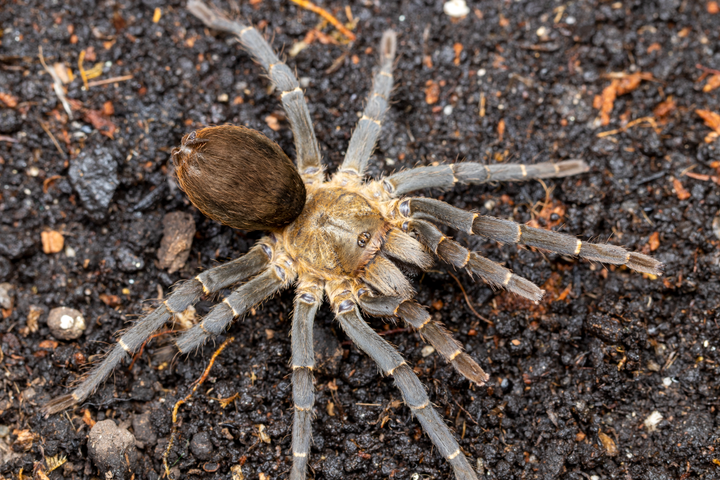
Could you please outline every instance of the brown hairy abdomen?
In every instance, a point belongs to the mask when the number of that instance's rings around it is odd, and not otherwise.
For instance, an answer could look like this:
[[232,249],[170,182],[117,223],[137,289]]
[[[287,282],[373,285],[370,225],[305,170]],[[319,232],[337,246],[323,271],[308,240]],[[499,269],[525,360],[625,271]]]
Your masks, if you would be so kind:
[[230,227],[247,230],[270,230],[280,228],[293,221],[301,212],[305,203],[306,193],[304,184],[294,165],[278,145],[257,131],[239,126],[226,125],[205,128],[187,135],[183,139],[181,147],[174,149],[173,156],[178,182],[195,206],[207,216]]

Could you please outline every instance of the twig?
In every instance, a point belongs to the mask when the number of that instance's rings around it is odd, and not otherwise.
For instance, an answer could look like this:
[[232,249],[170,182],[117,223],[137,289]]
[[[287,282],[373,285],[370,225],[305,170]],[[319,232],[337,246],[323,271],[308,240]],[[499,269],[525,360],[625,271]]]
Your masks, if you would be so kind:
[[720,75],[720,70],[713,69],[708,67],[706,67],[698,63],[697,65],[696,63],[696,68],[700,69],[707,73],[711,73],[716,75]]
[[331,24],[351,41],[356,40],[356,36],[331,14],[323,8],[317,6],[308,0],[290,0],[294,3],[321,16]]
[[0,135],[0,141],[3,141],[11,143],[17,143],[18,141],[18,140],[10,136],[4,135]]
[[102,80],[94,81],[86,83],[86,88],[90,88],[92,87],[115,83],[129,80],[134,78],[133,75],[126,75],[124,76],[114,77]]
[[45,62],[42,50],[42,46],[39,46],[39,58],[44,68],[49,73],[53,80],[53,88],[55,93],[61,102],[70,120],[73,120],[72,110],[64,92],[62,81],[54,70],[50,69]]
[[163,462],[166,476],[170,479],[170,470],[167,462],[167,458],[173,445],[178,426],[177,423],[177,414],[180,406],[188,401],[208,376],[211,369],[216,359],[225,348],[229,344],[234,341],[234,337],[227,338],[214,353],[202,375],[195,383],[190,393],[185,397],[177,402],[176,403],[173,409],[172,416],[172,428],[169,442],[163,457]]
[[59,143],[54,136],[45,122],[41,121],[39,121],[41,127],[50,138],[56,147],[61,156],[64,160],[67,160],[67,155],[62,149]]
[[456,281],[462,292],[468,306],[475,315],[476,316],[485,322],[490,325],[494,325],[494,323],[482,316],[475,310],[470,301],[462,285],[457,277],[452,273],[448,271],[447,273]]
[[636,119],[630,122],[625,126],[618,129],[597,133],[597,138],[602,138],[624,132],[639,123],[645,122],[649,123],[652,128],[659,134],[660,129],[658,127],[654,117],[649,116]]

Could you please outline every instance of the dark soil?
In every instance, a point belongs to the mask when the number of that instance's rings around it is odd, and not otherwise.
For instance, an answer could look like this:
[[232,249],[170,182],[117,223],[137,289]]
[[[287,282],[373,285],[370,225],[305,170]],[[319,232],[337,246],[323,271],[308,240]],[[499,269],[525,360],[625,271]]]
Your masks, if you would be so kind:
[[[369,175],[378,176],[403,168],[457,160],[534,162],[583,157],[592,167],[588,174],[549,182],[554,215],[538,215],[547,194],[540,182],[465,187],[428,193],[463,208],[540,225],[650,253],[666,263],[666,276],[657,278],[509,245],[502,246],[457,234],[459,240],[549,290],[545,300],[536,306],[456,272],[473,308],[494,325],[478,319],[444,265],[415,280],[419,301],[428,304],[492,377],[486,388],[473,387],[435,354],[423,358],[418,334],[392,332],[386,336],[415,367],[440,412],[453,428],[482,479],[720,479],[718,388],[720,384],[720,250],[711,224],[720,207],[717,182],[718,141],[705,143],[709,130],[694,110],[720,111],[719,89],[705,94],[698,65],[720,69],[720,14],[711,14],[706,0],[473,2],[469,16],[453,22],[437,1],[347,3],[357,21],[355,44],[343,46],[314,42],[288,62],[304,83],[321,150],[331,172],[340,163],[370,84],[377,42],[386,27],[399,31],[398,83]],[[18,98],[15,108],[0,108],[0,281],[14,285],[14,306],[4,309],[1,326],[0,473],[6,478],[27,478],[44,458],[65,454],[68,463],[48,475],[52,478],[106,478],[88,458],[89,423],[110,419],[132,431],[139,443],[134,479],[157,479],[171,429],[171,409],[203,372],[215,347],[168,365],[157,353],[170,343],[168,335],[152,340],[129,372],[126,364],[87,403],[44,420],[39,407],[67,390],[128,323],[145,314],[173,283],[246,252],[260,234],[235,231],[203,218],[169,178],[169,152],[187,132],[207,124],[239,123],[262,131],[293,156],[291,131],[268,81],[232,38],[208,31],[176,1],[60,2],[5,0],[1,9],[0,92]],[[245,478],[287,478],[291,463],[292,400],[288,364],[292,292],[287,291],[229,330],[236,338],[219,357],[205,383],[180,411],[181,427],[169,459],[182,478],[231,478],[231,468],[240,464]],[[449,479],[452,473],[406,408],[392,382],[343,337],[326,306],[315,321],[325,351],[343,350],[341,361],[327,362],[317,373],[316,419],[310,464],[315,479]],[[266,0],[225,7],[259,25],[286,52],[320,22],[318,16],[284,0]],[[187,263],[171,275],[155,264],[166,212],[191,212],[198,227]],[[654,77],[615,101],[609,126],[601,126],[592,99],[611,83],[610,72],[648,72]],[[80,340],[54,342],[46,324],[48,311],[62,305],[82,311],[89,326]],[[75,120],[69,120],[37,55],[41,45],[48,67],[62,61],[76,76],[66,87]],[[79,52],[86,49],[85,70],[102,61],[102,79],[132,74],[132,79],[84,90],[77,66]],[[646,121],[601,139],[598,134],[647,116],[671,95],[677,106],[653,128]],[[66,245],[60,253],[43,254],[41,231],[61,231]],[[344,22],[346,2],[322,2]],[[438,83],[438,102],[426,103],[426,82]],[[655,410],[663,416],[654,432],[643,423]],[[225,409],[214,399],[240,395]],[[208,298],[196,307],[201,315],[213,304]],[[26,320],[40,311],[37,331]],[[63,158],[42,125],[57,139]],[[375,329],[394,328],[372,320]],[[153,23],[156,6],[163,16]]]

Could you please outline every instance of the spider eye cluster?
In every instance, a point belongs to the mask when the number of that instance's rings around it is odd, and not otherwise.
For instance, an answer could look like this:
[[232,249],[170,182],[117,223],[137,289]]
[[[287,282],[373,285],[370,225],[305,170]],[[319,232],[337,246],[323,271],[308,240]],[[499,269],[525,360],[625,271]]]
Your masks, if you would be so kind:
[[248,230],[273,230],[287,225],[300,215],[305,204],[306,192],[304,184],[293,163],[278,145],[257,131],[239,126],[226,125],[204,128],[185,135],[180,146],[171,151],[178,183],[194,205],[204,214],[214,220],[234,228]]

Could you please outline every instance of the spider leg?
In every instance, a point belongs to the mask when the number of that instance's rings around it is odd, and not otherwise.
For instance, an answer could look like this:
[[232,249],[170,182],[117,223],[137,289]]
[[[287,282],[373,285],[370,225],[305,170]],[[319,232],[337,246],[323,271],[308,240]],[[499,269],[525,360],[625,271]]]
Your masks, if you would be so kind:
[[510,164],[488,165],[472,162],[468,162],[434,166],[419,167],[399,172],[386,178],[383,185],[386,191],[396,196],[400,196],[413,191],[429,188],[452,188],[456,183],[469,184],[479,184],[496,181],[521,181],[535,179],[564,177],[587,172],[590,167],[582,160],[569,160],[556,163],[548,162],[536,164]]
[[388,106],[388,101],[393,85],[392,69],[396,51],[396,33],[391,30],[385,30],[380,43],[380,69],[374,76],[372,89],[368,97],[367,104],[352,136],[343,162],[339,169],[339,173],[351,173],[361,177],[364,173],[368,162],[374,148],[381,129],[381,123]]
[[504,243],[516,243],[539,248],[562,254],[581,257],[593,261],[618,265],[626,265],[633,270],[654,275],[661,275],[663,264],[652,257],[636,252],[630,252],[619,246],[587,243],[569,235],[532,227],[505,220],[465,211],[438,200],[414,197],[402,200],[398,209],[401,216],[417,219],[430,219],[464,232],[481,236]]
[[339,323],[352,342],[374,360],[385,375],[392,375],[398,388],[401,392],[404,400],[421,424],[423,428],[445,459],[451,464],[457,480],[477,480],[477,477],[450,430],[432,406],[423,386],[412,370],[394,348],[373,330],[362,318],[349,290],[343,290],[337,294],[331,290],[328,293]]
[[213,307],[203,320],[181,334],[175,342],[181,353],[187,353],[201,346],[210,338],[221,334],[234,319],[243,315],[253,307],[291,283],[296,279],[296,273],[293,265],[290,260],[283,256],[273,261],[269,267],[257,276],[235,290],[220,303]]
[[366,265],[362,274],[361,278],[368,284],[384,295],[393,296],[399,296],[403,298],[409,298],[413,296],[414,290],[405,276],[394,263],[382,255],[378,254]]
[[501,287],[536,302],[542,299],[544,291],[528,280],[515,274],[510,270],[474,252],[470,252],[464,247],[442,234],[432,223],[422,220],[411,220],[405,223],[404,228],[416,231],[424,244],[443,260],[459,269],[466,268],[469,273],[478,275],[493,286]]
[[272,248],[267,238],[264,238],[245,255],[233,261],[206,271],[193,278],[178,284],[171,295],[157,308],[151,313],[137,322],[120,338],[115,346],[99,365],[95,367],[80,385],[70,394],[53,399],[42,408],[45,415],[54,414],[83,401],[101,384],[127,355],[132,355],[150,336],[170,319],[172,315],[181,313],[199,300],[203,293],[212,293],[230,284],[242,281],[252,276],[265,267],[272,256]]
[[357,294],[358,302],[363,311],[374,316],[386,317],[397,316],[414,329],[443,356],[447,362],[452,364],[459,373],[469,380],[479,385],[483,385],[487,381],[488,376],[472,357],[463,351],[461,346],[442,325],[434,321],[425,308],[413,300],[403,300],[397,297],[373,297],[368,292],[361,289]]
[[291,69],[276,56],[271,47],[257,30],[240,22],[231,20],[209,7],[202,0],[189,0],[187,7],[189,11],[206,25],[211,28],[236,35],[244,49],[264,68],[273,84],[281,93],[281,100],[290,122],[293,133],[297,157],[298,170],[303,177],[310,176],[314,181],[316,176],[322,177],[322,167],[320,154],[314,130],[302,89]]
[[404,232],[396,228],[391,228],[386,235],[385,240],[381,248],[382,252],[394,258],[404,262],[416,265],[425,271],[433,265],[433,259],[420,242]]
[[306,480],[306,470],[312,437],[312,411],[314,403],[313,371],[315,364],[313,349],[313,323],[318,308],[322,302],[323,294],[322,287],[312,282],[301,281],[297,288],[292,325],[292,358],[291,363],[293,371],[292,378],[294,406],[295,410],[292,441],[293,465],[290,480]]

